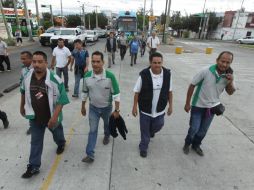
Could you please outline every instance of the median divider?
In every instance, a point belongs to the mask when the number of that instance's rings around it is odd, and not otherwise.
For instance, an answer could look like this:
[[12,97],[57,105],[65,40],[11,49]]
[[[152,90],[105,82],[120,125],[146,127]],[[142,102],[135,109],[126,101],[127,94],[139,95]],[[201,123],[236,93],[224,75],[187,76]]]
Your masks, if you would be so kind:
[[13,90],[20,86],[20,84],[18,83],[16,83],[7,88],[2,92],[7,93],[8,93]]

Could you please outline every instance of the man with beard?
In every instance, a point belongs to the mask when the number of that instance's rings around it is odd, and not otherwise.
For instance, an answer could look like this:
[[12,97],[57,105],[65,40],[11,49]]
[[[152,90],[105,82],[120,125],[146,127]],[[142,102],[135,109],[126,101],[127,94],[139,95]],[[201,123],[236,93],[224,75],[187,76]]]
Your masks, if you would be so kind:
[[36,51],[33,55],[33,63],[32,61],[33,68],[27,74],[23,80],[21,86],[21,100],[20,109],[21,115],[29,119],[31,130],[31,147],[30,152],[29,163],[27,166],[27,170],[22,176],[22,178],[29,178],[36,174],[38,174],[41,163],[41,158],[43,147],[44,134],[46,127],[50,130],[53,135],[53,138],[58,147],[56,151],[57,154],[61,154],[64,150],[65,146],[65,141],[62,123],[62,109],[64,105],[70,103],[66,94],[64,85],[60,78],[54,73],[48,69],[47,56],[44,52],[40,51]]
[[[185,139],[185,144],[183,148],[184,153],[187,154],[189,153],[189,146],[192,145],[192,149],[200,156],[204,156],[204,154],[200,147],[201,143],[205,136],[213,119],[214,115],[212,109],[221,104],[219,97],[225,89],[228,94],[231,95],[234,93],[235,89],[233,82],[233,71],[230,67],[233,60],[233,54],[228,51],[221,52],[216,60],[217,63],[209,67],[205,68],[195,75],[188,89],[186,101],[184,109],[187,113],[191,110],[190,122],[189,123],[190,127],[189,128],[188,133]],[[195,87],[197,87],[192,99],[192,103],[190,103]]]

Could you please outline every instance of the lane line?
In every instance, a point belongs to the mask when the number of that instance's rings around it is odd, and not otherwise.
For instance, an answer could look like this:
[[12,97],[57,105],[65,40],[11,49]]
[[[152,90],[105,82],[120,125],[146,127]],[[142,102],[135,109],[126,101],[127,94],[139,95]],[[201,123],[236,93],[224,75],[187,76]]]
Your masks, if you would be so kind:
[[[60,154],[62,155],[57,155],[52,166],[51,165],[50,171],[48,175],[42,184],[42,187],[41,185],[40,190],[48,190],[48,189],[51,184],[56,171],[58,167],[60,162],[62,159],[64,153]],[[71,140],[72,135],[73,137],[74,132],[74,128],[72,128],[74,127],[70,128],[68,137],[67,137],[65,149],[66,151],[66,149],[69,145]]]

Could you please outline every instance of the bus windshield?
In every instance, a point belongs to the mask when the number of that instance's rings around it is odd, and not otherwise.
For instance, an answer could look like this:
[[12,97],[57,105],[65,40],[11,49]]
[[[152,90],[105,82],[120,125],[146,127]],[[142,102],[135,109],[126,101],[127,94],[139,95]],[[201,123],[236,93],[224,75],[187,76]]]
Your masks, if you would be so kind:
[[126,22],[122,21],[119,21],[118,24],[118,29],[121,31],[136,31],[136,22],[134,21],[130,21]]

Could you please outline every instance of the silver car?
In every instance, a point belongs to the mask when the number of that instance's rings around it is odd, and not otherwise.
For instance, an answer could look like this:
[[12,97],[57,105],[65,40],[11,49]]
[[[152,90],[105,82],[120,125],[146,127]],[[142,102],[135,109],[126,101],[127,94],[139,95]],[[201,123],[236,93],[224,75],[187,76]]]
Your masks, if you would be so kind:
[[254,37],[247,37],[245,38],[237,39],[237,42],[241,44],[254,44]]

